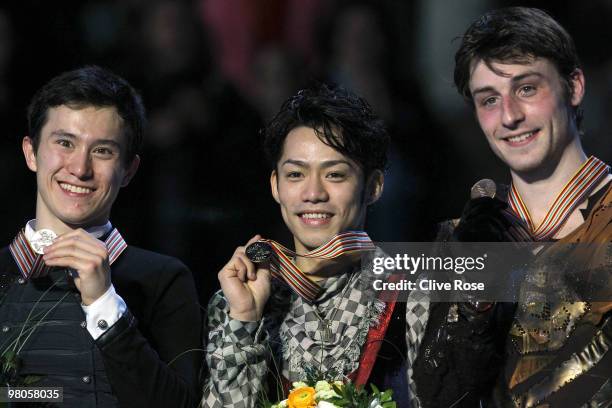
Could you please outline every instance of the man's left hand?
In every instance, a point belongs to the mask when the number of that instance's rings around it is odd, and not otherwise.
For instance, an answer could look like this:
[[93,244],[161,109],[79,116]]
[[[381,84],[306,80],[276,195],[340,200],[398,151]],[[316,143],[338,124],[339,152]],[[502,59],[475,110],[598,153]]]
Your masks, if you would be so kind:
[[78,229],[60,236],[49,246],[45,248],[43,257],[45,264],[49,266],[71,268],[77,272],[74,282],[81,295],[83,305],[89,305],[105,293],[111,285],[109,260],[106,245],[82,229]]

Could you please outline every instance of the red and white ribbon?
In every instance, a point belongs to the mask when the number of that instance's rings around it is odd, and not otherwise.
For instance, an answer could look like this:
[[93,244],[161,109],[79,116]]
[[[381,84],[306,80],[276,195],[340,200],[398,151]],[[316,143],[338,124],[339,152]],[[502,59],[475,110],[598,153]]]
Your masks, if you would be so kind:
[[273,252],[270,262],[270,269],[272,276],[283,279],[289,286],[292,290],[305,299],[310,302],[314,301],[318,296],[321,290],[321,287],[296,266],[292,258],[297,256],[311,258],[325,259],[330,260],[351,253],[359,251],[370,251],[376,249],[375,245],[366,233],[362,231],[349,231],[335,235],[326,243],[315,249],[304,254],[298,254],[291,250],[272,240],[266,239],[260,240],[271,245]]
[[576,208],[589,195],[610,172],[610,167],[592,155],[577,171],[558,194],[541,223],[536,227],[525,204],[515,186],[511,184],[508,194],[508,207],[507,212],[521,223],[524,228],[517,228],[515,232],[520,240],[529,240],[542,241],[552,239]]
[[[26,237],[23,228],[8,247],[22,275],[25,279],[41,277],[46,275],[51,268],[45,265],[43,260],[43,256],[35,252],[31,247]],[[108,252],[109,262],[112,265],[115,261],[127,247],[127,244],[117,229],[113,229],[105,240],[105,244]]]

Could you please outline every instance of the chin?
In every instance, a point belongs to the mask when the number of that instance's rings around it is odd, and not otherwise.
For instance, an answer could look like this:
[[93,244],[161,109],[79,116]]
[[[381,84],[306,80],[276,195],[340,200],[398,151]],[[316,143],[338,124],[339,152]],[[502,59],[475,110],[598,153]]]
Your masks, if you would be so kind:
[[542,155],[540,153],[532,151],[528,151],[521,154],[518,152],[513,152],[505,154],[498,150],[496,154],[504,163],[509,169],[516,173],[527,173],[538,170],[541,166],[543,161]]
[[301,235],[303,236],[296,236],[297,241],[301,243],[305,247],[309,250],[315,249],[326,243],[331,239],[334,234],[329,234],[321,233],[319,234],[308,234],[307,236]]
[[534,172],[539,170],[542,166],[542,160],[531,158],[526,158],[522,160],[513,160],[505,161],[508,166],[513,172],[526,174]]

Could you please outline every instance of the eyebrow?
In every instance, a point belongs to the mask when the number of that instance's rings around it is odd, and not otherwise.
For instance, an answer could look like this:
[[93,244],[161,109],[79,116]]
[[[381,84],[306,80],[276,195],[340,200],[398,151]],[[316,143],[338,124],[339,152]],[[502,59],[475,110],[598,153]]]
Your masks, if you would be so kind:
[[[61,130],[56,130],[58,131],[54,131],[49,135],[52,137],[63,137],[74,140],[79,138],[74,134],[73,133]],[[109,145],[113,146],[120,149],[121,145],[117,141],[110,139],[97,139],[94,144],[97,145]]]
[[[332,167],[339,164],[344,164],[350,166],[348,167],[353,167],[353,166],[349,161],[345,160],[337,159],[339,160],[329,160],[321,162],[321,167],[325,168]],[[299,160],[289,159],[287,159],[280,165],[283,166],[287,164],[292,164],[301,167],[308,167],[310,166],[307,162]]]
[[[519,75],[518,75],[511,78],[511,83],[515,84],[525,79],[533,76],[535,77],[542,78],[543,76],[542,74],[536,71],[528,71]],[[472,92],[472,96],[473,96],[479,93],[490,92],[496,91],[492,86],[485,86],[483,87],[477,88]]]

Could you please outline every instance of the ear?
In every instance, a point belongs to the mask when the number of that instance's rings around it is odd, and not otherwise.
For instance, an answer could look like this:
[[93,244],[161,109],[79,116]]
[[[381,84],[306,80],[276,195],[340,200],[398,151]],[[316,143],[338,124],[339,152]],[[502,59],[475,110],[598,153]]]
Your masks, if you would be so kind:
[[25,136],[22,140],[22,148],[26,163],[28,167],[31,171],[35,172],[37,171],[36,154],[32,139],[28,136]]
[[127,167],[126,171],[124,175],[121,183],[121,187],[123,187],[127,186],[136,173],[139,167],[140,161],[140,159],[139,155],[135,155],[135,156],[131,162]]
[[280,204],[278,188],[278,182],[276,169],[271,172],[270,180],[271,192],[273,197],[276,202]]
[[572,107],[579,106],[584,96],[585,90],[585,78],[582,70],[578,68],[573,71],[570,77],[571,91],[570,103]]
[[367,206],[375,203],[379,199],[383,192],[384,186],[384,173],[380,170],[374,170],[370,175],[367,181],[366,186],[366,195],[365,197]]

